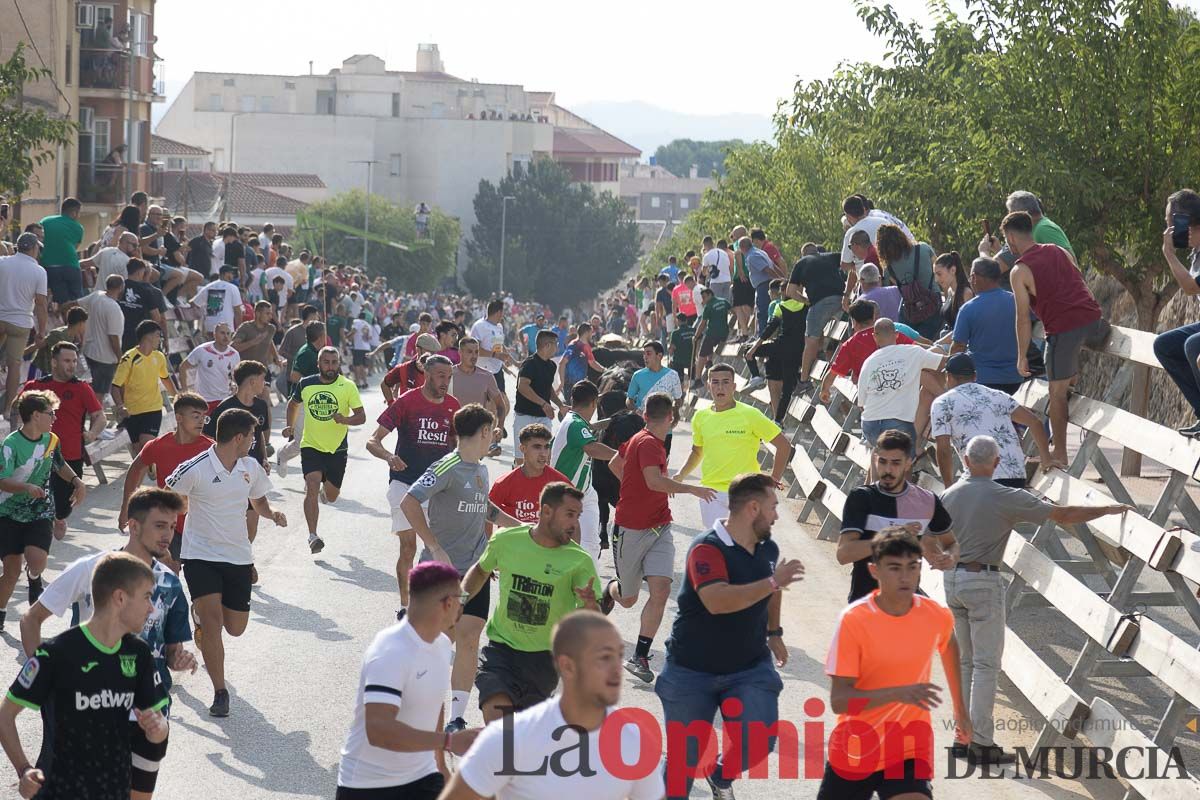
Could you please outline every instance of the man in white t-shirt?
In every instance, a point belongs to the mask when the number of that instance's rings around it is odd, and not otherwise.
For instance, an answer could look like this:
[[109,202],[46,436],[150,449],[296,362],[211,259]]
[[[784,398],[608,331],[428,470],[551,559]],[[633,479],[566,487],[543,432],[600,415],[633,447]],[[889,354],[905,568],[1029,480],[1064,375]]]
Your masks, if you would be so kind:
[[81,267],[94,267],[96,271],[95,285],[103,286],[110,275],[117,274],[124,278],[128,278],[127,266],[129,259],[140,252],[140,246],[138,237],[135,233],[127,231],[122,233],[115,245],[101,249],[89,259],[81,261]]
[[[505,393],[504,366],[512,363],[512,358],[504,348],[505,336],[502,320],[505,312],[505,301],[495,300],[488,304],[486,318],[477,320],[471,327],[470,336],[479,342],[480,355],[477,366],[493,374],[501,394]],[[503,428],[504,419],[497,419],[497,426]]]
[[435,800],[444,787],[445,750],[463,756],[481,730],[467,729],[444,733],[443,700],[450,687],[452,646],[447,634],[462,615],[463,605],[458,573],[452,566],[439,562],[424,562],[409,572],[410,602],[404,620],[376,634],[363,659],[353,721],[341,751],[335,800],[355,800],[359,798],[391,798],[395,800]]
[[861,195],[852,195],[844,200],[843,207],[846,221],[849,225],[844,234],[841,256],[841,268],[849,273],[844,297],[850,298],[857,281],[855,267],[861,264],[855,258],[850,246],[850,239],[859,230],[865,231],[874,243],[879,227],[886,223],[898,226],[912,242],[917,241],[905,223],[890,213],[869,207]]
[[238,267],[231,265],[223,265],[220,270],[220,277],[201,287],[191,301],[194,306],[204,309],[204,331],[211,335],[217,325],[223,322],[228,325],[231,330],[236,329],[242,320],[242,301],[240,291],[233,281],[237,281]]
[[349,338],[355,382],[359,389],[367,387],[367,355],[372,348],[372,333],[371,324],[366,321],[364,312],[360,312],[358,318],[353,319],[350,326],[350,333]]
[[275,265],[269,265],[264,271],[264,280],[265,288],[270,289],[275,278],[280,276],[284,279],[285,288],[289,296],[294,292],[294,278],[286,269]]
[[248,535],[246,511],[248,504],[262,517],[271,519],[279,528],[288,526],[284,513],[273,509],[265,495],[273,487],[261,465],[248,455],[256,437],[257,417],[243,409],[228,409],[218,419],[216,445],[179,465],[164,484],[188,499],[187,531],[182,543],[183,572],[197,619],[195,638],[216,693],[208,713],[216,718],[229,715],[229,695],[225,681],[222,630],[235,638],[245,632],[249,617],[253,562],[252,546]]
[[715,296],[731,301],[732,272],[730,256],[724,246],[715,246],[711,236],[705,236],[702,242],[702,268],[708,275],[708,284],[712,289]]
[[[606,767],[617,754],[600,755],[600,731],[607,717],[617,710],[621,685],[620,670],[624,646],[616,627],[597,611],[579,610],[564,616],[553,631],[552,654],[562,685],[561,694],[516,714],[510,723],[488,725],[464,757],[440,800],[564,800],[661,800],[665,795],[664,776],[656,763],[638,780],[621,779],[611,774]],[[626,765],[641,764],[642,745],[639,727],[626,723],[619,732],[620,761]],[[556,769],[541,769],[548,753],[570,752]],[[582,769],[584,751],[589,769]]]
[[884,318],[875,322],[874,335],[878,349],[865,360],[859,373],[858,384],[858,400],[863,409],[861,418],[864,442],[873,447],[880,434],[887,430],[899,430],[907,433],[916,443],[927,421],[932,397],[922,398],[922,370],[940,370],[945,362],[945,355],[913,345],[896,344],[896,328],[892,320]]
[[213,330],[214,340],[196,347],[180,365],[180,377],[183,391],[192,390],[201,395],[209,404],[209,413],[213,411],[219,403],[233,392],[233,372],[241,360],[240,353],[231,346],[232,332],[227,323],[221,322]]

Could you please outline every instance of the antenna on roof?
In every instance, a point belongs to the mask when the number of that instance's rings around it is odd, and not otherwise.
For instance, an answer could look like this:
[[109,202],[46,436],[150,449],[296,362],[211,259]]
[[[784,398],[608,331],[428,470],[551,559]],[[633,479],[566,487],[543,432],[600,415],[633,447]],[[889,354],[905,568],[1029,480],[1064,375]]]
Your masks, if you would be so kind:
[[313,74],[313,64],[314,64],[313,60],[309,60],[309,75],[312,76]]

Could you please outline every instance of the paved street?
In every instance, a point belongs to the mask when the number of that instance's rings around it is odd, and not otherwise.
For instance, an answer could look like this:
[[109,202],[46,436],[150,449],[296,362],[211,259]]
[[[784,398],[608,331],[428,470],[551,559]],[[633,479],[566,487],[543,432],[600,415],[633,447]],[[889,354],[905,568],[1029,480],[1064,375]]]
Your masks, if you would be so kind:
[[[369,423],[353,432],[347,483],[336,506],[322,506],[321,530],[326,551],[314,558],[306,548],[298,458],[286,479],[273,476],[272,502],[289,516],[287,530],[263,524],[254,547],[261,584],[255,587],[250,625],[241,639],[226,639],[227,671],[232,697],[231,717],[216,721],[206,714],[212,691],[205,673],[177,676],[170,746],[156,796],[164,798],[288,798],[333,797],[339,750],[352,713],[361,657],[374,633],[393,622],[398,602],[394,574],[396,549],[385,499],[387,466],[365,453],[364,443],[383,404],[376,390],[364,394]],[[807,698],[828,699],[822,661],[848,588],[848,569],[835,564],[832,545],[815,540],[813,532],[793,522],[796,509],[792,506],[774,530],[784,555],[804,560],[808,577],[785,594],[783,622],[791,656],[785,668],[781,715],[802,729]],[[70,560],[95,549],[117,547],[123,538],[115,528],[121,472],[110,470],[116,481],[91,493],[86,506],[74,515],[68,540],[54,545],[50,579]],[[1078,785],[1010,780],[937,781],[938,797],[1109,797],[1108,793],[1080,794]],[[739,782],[738,791],[742,797],[814,798],[818,780],[784,781]],[[674,503],[677,570],[681,567],[688,542],[698,531],[699,515],[694,498],[680,498]],[[7,683],[17,672],[17,615],[24,610],[24,580],[18,586],[3,639],[12,654],[0,660]],[[621,704],[643,707],[660,716],[660,705],[650,688],[628,680]],[[637,612],[617,609],[613,615],[630,649],[637,635]],[[37,716],[25,712],[19,726],[28,751],[35,748],[41,734]],[[685,425],[675,435],[672,464],[682,464],[691,442]],[[653,666],[663,661],[663,642],[675,609],[673,600],[654,648]],[[493,478],[503,473],[510,460],[507,445],[504,461],[488,461]],[[935,723],[939,746],[948,746],[951,734]],[[481,722],[474,695],[468,722]],[[602,579],[612,575],[611,558],[606,551]],[[58,632],[64,624],[52,619],[46,634]],[[833,715],[824,714],[827,731],[832,729]],[[1023,743],[1010,734],[1006,744]],[[693,796],[708,797],[703,786]],[[936,667],[934,681],[944,684]]]

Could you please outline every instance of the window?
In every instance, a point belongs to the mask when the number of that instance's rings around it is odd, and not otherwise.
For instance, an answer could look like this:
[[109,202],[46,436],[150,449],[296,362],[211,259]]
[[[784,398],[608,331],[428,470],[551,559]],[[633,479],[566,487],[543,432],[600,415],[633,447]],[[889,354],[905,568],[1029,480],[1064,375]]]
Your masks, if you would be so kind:
[[96,25],[96,8],[94,4],[88,3],[79,3],[77,7],[77,16],[76,27],[79,29],[94,29]]
[[72,85],[72,73],[73,53],[71,44],[67,44],[66,51],[65,85],[69,86]]
[[168,157],[166,164],[167,169],[173,171],[181,171],[184,167],[183,159],[179,157]]
[[660,208],[661,202],[659,196],[652,196],[650,200],[651,200],[651,208]]
[[397,177],[401,176],[402,159],[402,155],[393,153],[390,157],[390,175]]
[[208,111],[223,111],[223,98],[221,94],[213,93],[209,95]]
[[284,90],[296,90],[296,81],[284,81]]
[[254,112],[256,109],[256,97],[252,95],[244,95],[239,97],[239,111],[244,112]]
[[223,81],[223,85],[227,87],[232,87],[236,86],[234,78],[225,78]]
[[129,17],[130,34],[132,39],[130,45],[132,53],[137,56],[146,57],[150,55],[149,26],[149,16],[145,14],[130,12]]
[[102,162],[104,158],[108,155],[111,149],[110,144],[110,136],[111,120],[107,119],[95,119],[93,123],[92,142],[93,142],[91,163],[95,163]]
[[274,96],[261,96],[259,99],[259,111],[266,113],[273,112]]
[[94,109],[82,105],[79,110],[78,159],[80,163],[93,163],[94,157],[94,132],[95,126]]
[[690,203],[689,198],[685,197],[681,197],[679,201],[680,210],[684,209],[688,209],[690,207]]
[[401,117],[401,97],[400,93],[391,93],[391,117]]

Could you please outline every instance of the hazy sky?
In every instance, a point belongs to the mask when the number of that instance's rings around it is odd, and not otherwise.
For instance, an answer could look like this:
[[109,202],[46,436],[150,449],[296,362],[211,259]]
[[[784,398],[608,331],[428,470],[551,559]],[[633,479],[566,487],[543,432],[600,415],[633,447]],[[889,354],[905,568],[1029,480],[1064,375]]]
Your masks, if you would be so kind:
[[[157,54],[166,60],[168,98],[172,99],[194,71],[214,71],[286,74],[313,72],[323,74],[354,53],[373,53],[384,58],[390,69],[412,69],[418,42],[438,43],[447,71],[461,78],[522,85],[531,90],[553,90],[563,106],[592,101],[637,100],[688,113],[750,112],[771,115],[779,98],[789,96],[795,79],[827,76],[841,60],[877,60],[884,48],[867,34],[850,0],[715,2],[711,0],[616,0],[578,4],[543,0],[398,2],[343,0],[333,3],[310,0],[209,0],[202,4],[173,1],[156,3]],[[928,18],[924,0],[890,0],[901,13],[923,20]],[[226,32],[235,25],[244,32],[234,42]]]

